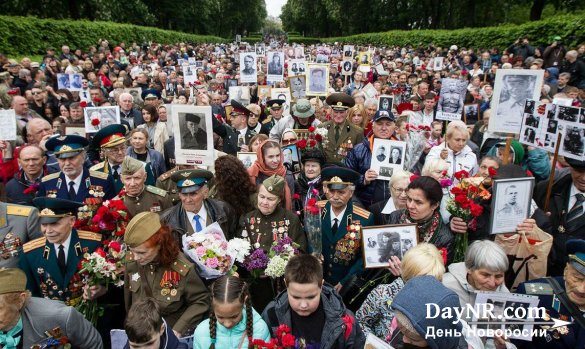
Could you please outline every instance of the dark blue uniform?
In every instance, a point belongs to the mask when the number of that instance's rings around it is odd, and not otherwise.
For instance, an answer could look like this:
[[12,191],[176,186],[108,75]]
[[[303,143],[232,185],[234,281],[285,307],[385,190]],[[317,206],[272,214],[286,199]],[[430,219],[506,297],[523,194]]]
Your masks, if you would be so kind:
[[[112,177],[106,173],[88,170],[84,168],[81,182],[74,198],[70,197],[69,192],[69,180],[62,171],[48,175],[42,178],[37,197],[48,196],[80,202],[84,202],[85,199],[91,197],[99,197],[103,193],[103,200],[108,200],[113,198],[116,194]],[[89,192],[93,190],[93,195]]]

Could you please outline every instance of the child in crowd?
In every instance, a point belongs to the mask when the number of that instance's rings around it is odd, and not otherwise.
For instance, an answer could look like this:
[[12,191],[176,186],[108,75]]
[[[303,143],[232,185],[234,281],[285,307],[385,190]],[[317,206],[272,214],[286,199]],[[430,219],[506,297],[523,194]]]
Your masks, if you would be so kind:
[[210,318],[200,323],[194,332],[194,349],[211,349],[248,348],[253,339],[270,340],[270,335],[268,327],[259,314],[253,309],[247,284],[242,279],[232,276],[222,276],[211,285],[212,307]]
[[323,277],[323,269],[319,260],[311,255],[298,255],[291,258],[285,268],[284,276],[287,289],[266,307],[262,315],[274,337],[279,325],[285,324],[289,327],[296,338],[296,345],[307,349],[354,348],[363,348],[365,343],[365,337],[353,314],[345,307],[340,296],[330,285],[324,284]]
[[161,316],[158,303],[152,298],[145,298],[133,304],[129,311],[124,325],[126,333],[128,337],[128,342],[124,349],[189,349],[185,343],[181,343],[174,333],[172,329]]

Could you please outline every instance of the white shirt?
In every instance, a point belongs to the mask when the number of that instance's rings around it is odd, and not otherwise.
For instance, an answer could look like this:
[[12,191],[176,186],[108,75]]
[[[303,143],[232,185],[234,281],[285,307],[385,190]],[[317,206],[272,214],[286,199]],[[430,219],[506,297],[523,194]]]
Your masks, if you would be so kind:
[[[76,193],[78,193],[82,180],[83,175],[83,171],[82,171],[79,176],[74,179],[73,178],[74,184],[74,186],[73,186]],[[73,180],[66,176],[65,175],[66,181],[67,192],[68,191],[69,191],[70,186],[69,183]]]
[[[577,201],[576,194],[580,193],[584,195],[585,195],[585,193],[582,192],[577,189],[573,183],[571,186],[570,193],[569,204],[568,206],[567,213],[571,210]],[[585,204],[584,202],[583,208],[585,209]]]
[[63,248],[65,256],[65,263],[67,263],[68,257],[68,252],[71,241],[71,233],[69,233],[69,235],[67,239],[61,244],[56,244],[58,243],[53,244],[54,246],[56,255],[58,256],[59,250],[59,246],[62,245],[63,245],[64,248]]
[[331,218],[331,227],[333,227],[335,223],[335,219],[339,220],[338,221],[338,227],[341,226],[342,222],[342,219],[347,208],[347,205],[340,213],[339,215],[335,216],[332,208],[330,212]]
[[203,204],[200,209],[198,213],[191,212],[187,212],[187,216],[193,228],[193,232],[197,232],[196,227],[195,220],[194,218],[196,214],[199,215],[199,221],[201,225],[202,228],[205,228],[207,225],[206,221],[207,219],[207,212],[204,204]]
[[398,209],[396,209],[396,208],[392,197],[391,196],[381,212],[383,214],[390,214]]

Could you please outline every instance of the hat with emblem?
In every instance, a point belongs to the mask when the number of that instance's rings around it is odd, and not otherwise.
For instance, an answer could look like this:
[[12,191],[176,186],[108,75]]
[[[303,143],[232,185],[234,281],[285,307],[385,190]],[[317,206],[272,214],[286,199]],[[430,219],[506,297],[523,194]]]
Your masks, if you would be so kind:
[[0,268],[0,295],[10,293],[17,292],[21,292],[26,290],[26,286],[27,280],[25,273],[21,270],[17,268]]
[[283,195],[284,191],[284,187],[286,184],[284,178],[278,175],[273,175],[263,181],[262,184],[268,192],[279,197]]
[[566,248],[569,259],[569,264],[573,267],[580,273],[585,275],[585,241],[580,239],[571,239],[566,242]]
[[345,93],[337,92],[338,93],[333,93],[326,98],[326,103],[335,111],[344,111],[354,106],[355,102],[352,97]]
[[109,125],[99,130],[95,135],[92,140],[92,146],[96,148],[110,148],[122,144],[126,142],[125,133],[126,135],[126,127],[120,124],[112,124],[114,125]]
[[565,157],[565,161],[573,168],[580,171],[585,170],[585,161],[573,159],[568,157]]
[[121,165],[121,174],[124,175],[132,175],[136,173],[139,169],[145,168],[145,163],[139,160],[133,158],[129,156],[126,156],[123,161]]
[[349,185],[353,185],[359,179],[360,175],[359,173],[348,168],[343,167],[339,166],[331,166],[326,168],[321,172],[321,176],[323,180],[323,184],[330,189],[337,190],[346,188]]
[[285,100],[281,99],[270,99],[272,100],[268,100],[266,103],[269,108],[273,110],[279,110],[283,107],[286,102]]
[[33,200],[33,204],[39,209],[39,222],[42,224],[47,224],[54,223],[67,216],[76,216],[79,208],[83,206],[83,203],[64,199],[48,197],[39,197],[34,199]]
[[237,101],[235,100],[230,101],[232,108],[230,115],[233,115],[244,114],[247,116],[253,113],[251,111],[243,105]]
[[192,169],[188,170],[184,170],[175,172],[170,178],[176,183],[180,193],[189,193],[197,191],[211,179],[213,178],[213,174],[209,171],[201,169]]
[[160,216],[156,213],[147,211],[145,212],[141,212],[131,219],[126,228],[124,237],[124,241],[129,247],[134,248],[142,244],[154,235],[161,227]]
[[144,89],[146,90],[142,91],[141,96],[143,100],[150,99],[160,99],[161,97],[161,95],[159,91],[155,89]]
[[293,107],[292,109],[292,113],[295,117],[302,118],[308,118],[315,114],[315,109],[311,104],[309,100],[302,98],[303,99],[298,99],[296,103]]
[[383,119],[386,119],[392,122],[394,122],[397,120],[396,119],[393,113],[385,110],[377,110],[372,119],[373,122],[376,122]]
[[201,118],[199,115],[191,113],[187,113],[186,115],[185,113],[185,120],[189,122],[193,122],[194,123],[199,124]]
[[60,158],[61,159],[73,157],[77,155],[82,152],[89,143],[89,141],[84,137],[77,135],[67,135],[65,136],[55,137],[51,138],[46,142],[45,146],[47,150],[53,152],[56,158]]

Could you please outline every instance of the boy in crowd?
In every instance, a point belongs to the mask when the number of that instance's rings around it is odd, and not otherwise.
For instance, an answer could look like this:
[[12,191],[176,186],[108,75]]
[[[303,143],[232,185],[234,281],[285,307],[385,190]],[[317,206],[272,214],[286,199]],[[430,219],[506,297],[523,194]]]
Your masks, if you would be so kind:
[[330,285],[324,284],[322,266],[318,259],[311,255],[299,255],[290,259],[286,267],[284,276],[287,289],[266,307],[262,316],[267,323],[273,338],[279,325],[284,324],[290,328],[298,343],[304,343],[306,348],[363,348],[365,343],[365,336],[357,323],[353,314],[350,310],[346,309],[340,296]]

